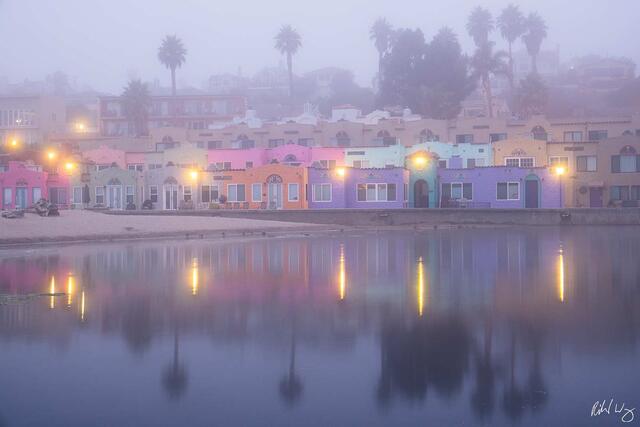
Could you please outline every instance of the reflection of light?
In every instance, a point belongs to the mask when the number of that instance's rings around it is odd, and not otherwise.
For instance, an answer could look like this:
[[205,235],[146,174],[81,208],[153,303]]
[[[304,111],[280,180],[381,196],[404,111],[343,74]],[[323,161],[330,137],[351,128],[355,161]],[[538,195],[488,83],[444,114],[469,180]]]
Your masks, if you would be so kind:
[[85,317],[85,294],[84,289],[81,293],[81,302],[80,311],[81,321],[84,321]]
[[417,294],[418,304],[418,312],[421,317],[423,314],[425,302],[425,284],[424,265],[422,257],[419,257],[418,261],[417,270],[417,290],[418,296]]
[[339,273],[339,292],[340,300],[344,300],[346,295],[346,282],[345,261],[344,246],[342,243],[340,246]]
[[198,262],[196,258],[193,258],[192,262],[191,281],[192,295],[197,295],[198,291],[198,283],[199,279],[198,270]]
[[53,294],[55,294],[55,280],[54,276],[52,276],[50,284],[50,295],[51,293],[50,300],[50,307],[52,310],[55,306],[55,298]]
[[67,304],[69,307],[72,303],[72,298],[74,290],[74,279],[73,275],[70,274],[68,277],[67,288]]
[[558,296],[560,301],[564,303],[565,295],[565,287],[564,266],[563,251],[562,246],[559,251],[558,258],[557,266],[558,272],[557,270],[558,280]]

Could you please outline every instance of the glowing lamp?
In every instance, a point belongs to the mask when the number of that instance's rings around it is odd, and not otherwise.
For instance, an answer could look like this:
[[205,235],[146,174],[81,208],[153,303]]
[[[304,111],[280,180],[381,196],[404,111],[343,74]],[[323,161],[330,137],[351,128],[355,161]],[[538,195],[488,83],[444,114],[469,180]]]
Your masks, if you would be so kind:
[[418,167],[424,167],[426,166],[428,161],[426,157],[422,156],[420,156],[414,158],[414,164]]
[[346,169],[344,168],[340,168],[336,169],[337,176],[344,177],[346,174]]
[[50,160],[54,160],[56,156],[56,153],[53,151],[48,151],[47,154],[47,158]]
[[74,169],[75,165],[71,162],[66,162],[64,166],[66,171],[72,171]]
[[192,180],[196,180],[198,177],[198,172],[194,170],[193,171],[189,171],[191,172],[189,173]]
[[17,147],[18,143],[19,142],[15,139],[12,139],[10,142],[11,147]]
[[557,166],[555,169],[555,171],[556,175],[560,176],[564,175],[566,171],[565,167],[561,166]]
[[77,122],[75,125],[76,130],[79,132],[84,132],[86,128],[86,126],[85,124],[81,122]]

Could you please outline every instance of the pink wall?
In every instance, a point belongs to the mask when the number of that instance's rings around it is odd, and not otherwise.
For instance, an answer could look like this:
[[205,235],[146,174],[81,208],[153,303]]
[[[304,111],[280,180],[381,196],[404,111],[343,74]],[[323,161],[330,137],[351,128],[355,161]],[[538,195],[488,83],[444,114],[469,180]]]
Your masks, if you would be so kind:
[[231,162],[231,169],[245,169],[247,161],[253,162],[254,167],[268,164],[275,160],[279,163],[283,163],[288,156],[292,156],[303,166],[311,166],[314,162],[322,160],[335,160],[337,165],[342,165],[344,161],[344,150],[340,148],[330,147],[306,147],[295,144],[289,144],[268,149],[257,148],[251,149],[217,149],[208,151],[208,165],[218,162]]
[[100,146],[98,149],[88,150],[82,153],[83,159],[93,162],[97,164],[103,164],[110,165],[115,162],[120,168],[126,169],[126,153],[121,150],[112,149],[108,147],[104,146]]
[[207,156],[208,164],[210,165],[219,162],[231,162],[231,169],[245,169],[247,161],[252,162],[254,167],[260,166],[266,164],[265,149],[259,148],[255,148],[253,149],[223,149],[209,150]]
[[125,155],[125,160],[126,164],[145,164],[146,162],[146,153],[142,152],[126,152]]
[[[47,172],[34,170],[27,167],[26,163],[12,161],[8,163],[8,169],[4,172],[0,173],[0,188],[2,189],[0,193],[0,205],[5,209],[16,209],[16,188],[26,188],[26,206],[21,207],[31,206],[37,200],[33,200],[34,196],[33,189],[38,188],[42,197],[47,197]],[[5,202],[5,189],[10,189],[11,199]]]

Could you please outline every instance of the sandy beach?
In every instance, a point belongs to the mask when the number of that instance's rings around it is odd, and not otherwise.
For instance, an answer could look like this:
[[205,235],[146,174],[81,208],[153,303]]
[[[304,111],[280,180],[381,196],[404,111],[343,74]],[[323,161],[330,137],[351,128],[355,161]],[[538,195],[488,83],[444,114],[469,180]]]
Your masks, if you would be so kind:
[[137,238],[171,237],[169,236],[195,238],[226,233],[239,235],[281,231],[292,232],[299,230],[326,230],[328,225],[322,225],[236,218],[176,216],[143,216],[109,215],[97,212],[77,210],[61,211],[61,217],[40,217],[34,214],[27,213],[24,218],[16,219],[0,218],[0,245],[30,244],[72,241],[86,241]]

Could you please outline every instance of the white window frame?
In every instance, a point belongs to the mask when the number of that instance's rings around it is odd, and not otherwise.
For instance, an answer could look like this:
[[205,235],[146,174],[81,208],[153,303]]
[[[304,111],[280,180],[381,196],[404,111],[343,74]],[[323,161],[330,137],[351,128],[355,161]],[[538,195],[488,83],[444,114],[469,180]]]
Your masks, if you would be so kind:
[[[106,191],[104,186],[96,186],[95,189],[95,203],[97,204],[106,205]],[[102,197],[102,202],[98,202],[98,196]],[[101,193],[100,195],[98,194],[98,190],[101,190],[102,195]]]
[[[596,155],[580,155],[576,156],[576,172],[581,173],[593,172],[597,172],[598,168],[598,164],[597,157]],[[582,157],[586,158],[586,170],[579,170],[578,165],[578,159]],[[593,159],[594,161],[594,167],[593,169],[589,169],[589,159]]]
[[[156,185],[150,185],[149,188],[149,200],[153,203],[158,203],[159,198],[158,195],[158,186]],[[155,195],[156,199],[155,202],[152,200],[153,194],[152,188],[153,190],[155,187]]]
[[[191,185],[184,185],[183,188],[183,202],[187,202],[189,201],[193,202],[194,201],[193,194],[193,189]],[[187,195],[189,196],[189,200],[186,199]]]
[[[332,184],[330,183],[318,183],[312,185],[312,198],[313,202],[322,203],[327,203],[332,202]],[[329,199],[327,200],[317,199],[316,196],[316,187],[320,187],[320,194],[322,198],[323,191],[323,187],[328,185],[329,189]]]
[[[227,184],[227,202],[241,203],[246,202],[247,197],[246,196],[246,185],[244,184]],[[244,186],[245,191],[244,192],[244,199],[246,200],[237,200],[238,191],[237,189],[240,185]],[[235,200],[232,200],[230,196],[230,191],[231,187],[235,187]]]
[[[356,186],[356,202],[364,203],[373,202],[397,202],[398,197],[397,192],[398,192],[398,188],[397,184],[393,182],[377,183],[372,183],[356,183],[355,188]],[[375,199],[370,200],[366,197],[368,189],[366,187],[365,196],[366,200],[358,200],[358,186],[361,185],[366,185],[364,186],[375,185]],[[388,185],[395,185],[396,189],[396,196],[394,200],[388,200]],[[378,199],[380,188],[378,188],[382,185],[386,186],[386,199],[382,200]]]
[[552,167],[559,166],[553,161],[557,161],[558,159],[562,159],[566,160],[564,162],[560,162],[564,167],[568,169],[569,167],[569,157],[567,156],[549,156],[549,166]]
[[[287,198],[289,202],[299,202],[300,200],[300,185],[297,183],[288,183],[287,188]],[[292,199],[291,196],[291,189],[295,187],[296,189],[297,195],[297,199]]]
[[[520,182],[516,181],[498,181],[500,182],[496,182],[496,201],[501,202],[517,201],[521,200],[521,193]],[[507,184],[507,198],[505,199],[499,199],[498,196],[498,185],[501,184]],[[516,184],[518,189],[518,199],[510,198],[509,187],[512,184]]]
[[[526,159],[530,159],[532,160],[532,164],[531,168],[535,167],[535,157],[531,156],[528,156],[524,157],[505,157],[504,160],[504,165],[508,167],[515,167],[522,168],[522,161]],[[517,166],[511,166],[507,164],[509,160],[517,160],[518,164]]]
[[[135,189],[133,185],[126,185],[125,188],[125,193],[124,195],[125,207],[128,202],[127,199],[128,195],[132,197],[132,203],[135,203]],[[131,194],[129,194],[129,190],[131,190]]]
[[[254,202],[262,202],[262,184],[260,183],[253,183],[251,186],[251,201]],[[256,187],[259,188],[259,197],[258,199],[254,198],[255,193],[255,189]]]
[[[74,186],[72,189],[72,203],[76,205],[81,205],[82,203],[82,187],[80,186]],[[76,200],[75,196],[78,189],[80,193],[80,195],[79,200]]]

